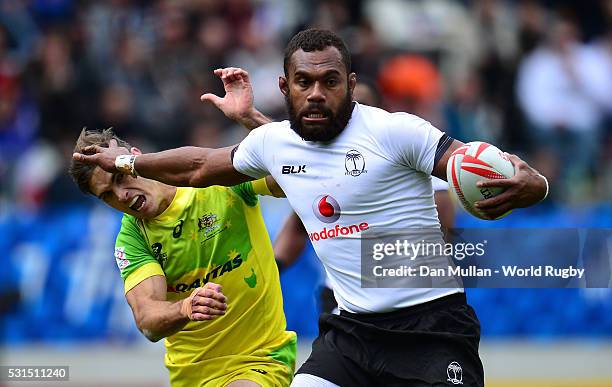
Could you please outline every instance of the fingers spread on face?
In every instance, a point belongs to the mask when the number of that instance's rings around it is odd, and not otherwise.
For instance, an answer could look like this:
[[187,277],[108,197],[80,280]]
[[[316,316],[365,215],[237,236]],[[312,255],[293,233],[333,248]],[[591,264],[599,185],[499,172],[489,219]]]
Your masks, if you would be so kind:
[[95,154],[101,152],[101,147],[97,145],[91,145],[86,147],[85,147],[82,152],[83,154],[90,155]]
[[89,155],[80,153],[73,153],[73,159],[76,161],[82,162],[88,164],[96,164],[97,162],[97,158],[98,158],[97,154],[93,154]]

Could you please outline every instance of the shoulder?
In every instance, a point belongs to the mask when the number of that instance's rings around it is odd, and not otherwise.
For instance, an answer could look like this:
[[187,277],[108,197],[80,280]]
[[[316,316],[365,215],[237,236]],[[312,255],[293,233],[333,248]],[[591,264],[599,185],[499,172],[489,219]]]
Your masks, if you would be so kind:
[[357,114],[355,118],[367,126],[377,131],[386,129],[403,128],[417,128],[429,122],[415,115],[404,112],[396,112],[392,113],[380,108],[361,104],[357,104]]
[[134,217],[134,216],[127,214],[123,214],[122,220],[121,223],[121,230],[128,229],[138,229],[139,227],[139,220]]
[[262,154],[267,149],[275,150],[279,147],[294,142],[301,141],[301,138],[291,129],[289,121],[281,121],[266,124],[254,129],[243,139],[239,145],[238,150],[242,148],[250,152],[254,152]]
[[117,242],[122,241],[132,241],[134,242],[140,239],[144,240],[143,231],[143,225],[142,220],[140,220],[131,215],[124,214],[121,222],[121,226],[119,232],[117,236]]
[[283,121],[273,122],[262,125],[252,130],[247,137],[250,136],[264,136],[271,132],[277,133],[279,134],[288,132],[292,131],[290,127],[289,121],[285,120]]

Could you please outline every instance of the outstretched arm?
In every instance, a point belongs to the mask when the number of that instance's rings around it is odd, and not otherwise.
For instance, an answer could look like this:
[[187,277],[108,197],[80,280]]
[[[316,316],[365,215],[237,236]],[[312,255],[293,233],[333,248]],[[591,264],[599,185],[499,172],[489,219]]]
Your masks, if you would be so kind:
[[98,166],[108,172],[114,173],[118,172],[140,176],[160,181],[173,186],[183,186],[204,187],[212,185],[224,185],[229,186],[253,179],[235,170],[232,163],[232,151],[236,146],[216,149],[193,147],[183,147],[154,153],[133,155],[129,153],[127,149],[118,146],[116,140],[111,140],[108,148],[97,146],[86,147],[84,154],[78,153],[73,154],[74,160]]
[[214,74],[218,76],[222,80],[226,95],[222,98],[210,93],[203,94],[200,101],[206,101],[212,103],[229,118],[237,122],[249,130],[254,129],[265,124],[273,121],[257,110],[254,106],[253,92],[249,77],[248,72],[240,68],[230,67],[228,68],[218,69],[214,70]]
[[229,186],[254,179],[236,171],[233,166],[231,153],[235,146],[217,149],[193,147],[185,147],[153,153],[139,155],[135,158],[134,167],[136,172],[143,177],[154,179],[170,185],[179,186],[204,187],[212,185],[222,185]]
[[281,270],[291,265],[297,260],[304,250],[306,246],[308,235],[300,219],[293,211],[286,220],[274,244],[274,255],[280,270]]

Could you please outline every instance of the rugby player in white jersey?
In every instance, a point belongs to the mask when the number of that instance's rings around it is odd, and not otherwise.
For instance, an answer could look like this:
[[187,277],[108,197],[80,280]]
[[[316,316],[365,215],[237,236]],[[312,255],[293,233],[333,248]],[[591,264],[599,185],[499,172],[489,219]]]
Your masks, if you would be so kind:
[[[270,174],[275,178],[303,223],[330,279],[341,315],[325,315],[319,322],[319,335],[313,344],[311,355],[298,371],[292,386],[435,386],[461,383],[466,386],[484,386],[484,374],[478,352],[480,328],[476,315],[467,302],[462,288],[365,288],[361,286],[360,235],[371,227],[403,228],[439,228],[431,183],[431,175],[445,179],[448,158],[462,143],[449,137],[424,120],[406,113],[389,113],[380,109],[352,102],[351,94],[356,84],[356,75],[351,72],[350,55],[343,41],[332,32],[312,29],[297,33],[285,49],[284,76],[279,77],[279,86],[287,101],[290,120],[266,124],[254,130],[237,146],[215,149],[187,147],[138,156],[126,162],[117,149],[94,147],[84,154],[74,154],[74,159],[95,164],[110,172],[135,173],[176,186],[232,185]],[[547,180],[515,155],[510,155],[516,172],[513,178],[478,183],[482,186],[506,187],[505,193],[478,203],[477,207],[493,219],[512,209],[530,206],[546,198]]]
[[[274,254],[280,273],[295,263],[302,255],[307,248],[308,235],[299,217],[293,211],[285,221],[274,242]],[[233,117],[249,115],[250,110],[252,118],[249,122],[255,121],[262,114],[254,114],[252,92],[247,71],[239,68],[229,68],[218,71],[219,75],[232,73],[230,77],[226,76],[226,81],[237,81],[244,86],[239,93],[234,94],[237,98],[230,100],[223,100],[212,95],[205,95],[203,99],[210,99],[213,103],[220,101],[216,105],[225,113]],[[434,193],[434,199],[441,227],[445,233],[454,226],[454,206],[451,199],[448,183],[432,175],[432,186]],[[360,79],[356,84],[352,94],[353,100],[362,104],[373,106],[380,106],[382,99],[377,87],[371,82]],[[338,306],[333,294],[329,280],[325,274],[323,283],[318,292],[320,310],[324,313],[339,313]],[[263,118],[261,124],[272,122]]]

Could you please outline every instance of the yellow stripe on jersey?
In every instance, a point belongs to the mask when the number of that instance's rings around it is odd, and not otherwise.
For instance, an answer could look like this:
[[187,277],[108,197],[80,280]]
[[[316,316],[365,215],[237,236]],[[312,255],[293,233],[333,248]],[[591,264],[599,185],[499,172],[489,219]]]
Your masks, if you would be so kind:
[[266,178],[261,178],[263,179],[259,179],[252,182],[252,187],[255,194],[267,196],[274,196],[267,185]]
[[145,264],[138,268],[125,279],[124,288],[124,293],[126,294],[133,288],[144,280],[153,276],[160,275],[165,276],[163,271],[159,264],[155,262]]
[[259,203],[253,207],[246,207],[245,205],[244,211],[249,235],[252,246],[253,252],[262,258],[265,257],[274,257],[274,253],[272,247],[262,215]]

